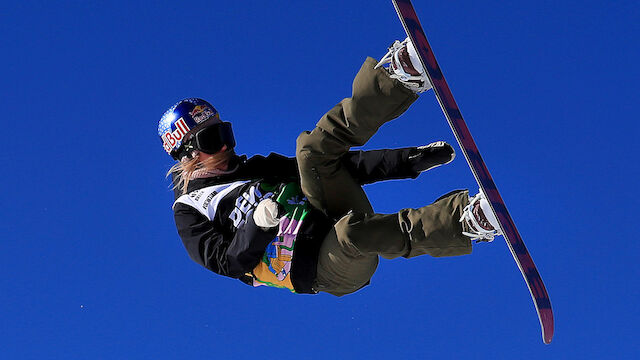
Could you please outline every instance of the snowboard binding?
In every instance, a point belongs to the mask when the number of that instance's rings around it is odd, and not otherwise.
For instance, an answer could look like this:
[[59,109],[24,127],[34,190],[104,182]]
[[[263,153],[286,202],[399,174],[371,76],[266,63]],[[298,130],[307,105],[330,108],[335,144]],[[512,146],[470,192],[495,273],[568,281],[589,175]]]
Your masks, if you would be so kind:
[[481,190],[479,193],[470,199],[470,203],[464,208],[463,213],[460,219],[460,222],[465,223],[470,231],[463,231],[463,235],[467,236],[478,242],[484,241],[487,242],[492,242],[495,236],[502,235],[498,221],[491,209],[489,204]]
[[390,77],[398,80],[406,87],[417,93],[421,93],[430,90],[432,86],[428,79],[425,71],[419,59],[414,46],[408,37],[402,42],[397,40],[390,46],[387,52],[375,67],[376,69],[386,64],[390,65],[385,68],[390,73]]

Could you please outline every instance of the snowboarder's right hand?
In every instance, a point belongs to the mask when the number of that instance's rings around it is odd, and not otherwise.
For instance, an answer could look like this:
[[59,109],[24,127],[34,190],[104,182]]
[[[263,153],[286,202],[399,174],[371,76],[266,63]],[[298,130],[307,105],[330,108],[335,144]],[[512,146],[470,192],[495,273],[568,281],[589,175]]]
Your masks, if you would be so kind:
[[420,173],[429,170],[438,166],[450,163],[455,157],[455,151],[453,147],[444,141],[437,141],[427,145],[418,147],[413,150],[408,159],[412,170]]
[[279,225],[279,221],[283,214],[281,207],[277,202],[269,198],[268,198],[261,201],[256,208],[253,213],[253,217],[255,224],[262,228],[271,228]]

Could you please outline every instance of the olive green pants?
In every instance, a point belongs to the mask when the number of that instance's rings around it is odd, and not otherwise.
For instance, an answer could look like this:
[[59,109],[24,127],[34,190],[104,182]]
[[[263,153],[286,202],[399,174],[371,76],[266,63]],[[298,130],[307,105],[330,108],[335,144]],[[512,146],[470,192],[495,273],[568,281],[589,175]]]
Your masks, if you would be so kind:
[[462,227],[459,221],[462,210],[468,203],[468,191],[456,191],[442,197],[432,204],[418,209],[404,209],[394,214],[376,214],[362,188],[339,160],[353,146],[360,146],[366,143],[384,123],[398,117],[417,99],[417,95],[390,77],[384,68],[374,69],[376,61],[368,57],[353,81],[352,98],[346,98],[323,116],[311,132],[304,132],[298,137],[296,155],[300,172],[302,189],[312,205],[338,221],[326,237],[321,247],[318,261],[316,290],[340,296],[354,292],[368,284],[378,265],[378,255],[389,259],[427,254],[434,256],[452,256],[470,254],[471,242],[462,232]]

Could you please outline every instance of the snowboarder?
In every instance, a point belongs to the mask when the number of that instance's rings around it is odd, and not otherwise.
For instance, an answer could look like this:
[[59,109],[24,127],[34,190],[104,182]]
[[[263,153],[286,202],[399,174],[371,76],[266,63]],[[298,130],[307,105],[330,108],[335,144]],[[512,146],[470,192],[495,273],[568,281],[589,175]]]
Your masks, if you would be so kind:
[[351,147],[364,145],[383,124],[401,115],[425,91],[431,88],[411,41],[395,41],[380,62],[368,57],[354,79],[352,96],[343,100],[320,119],[313,130],[301,133],[297,140],[295,159],[272,153],[267,156],[240,157],[234,153],[235,141],[230,123],[222,121],[216,109],[206,101],[193,98],[181,100],[162,115],[158,129],[164,148],[178,162],[168,171],[172,175],[175,197],[173,208],[178,232],[191,259],[213,272],[240,280],[252,286],[266,285],[288,289],[297,293],[325,292],[338,296],[352,293],[369,284],[378,264],[379,256],[389,259],[428,254],[435,257],[464,255],[471,253],[472,241],[492,241],[499,232],[497,223],[482,192],[471,198],[467,190],[457,190],[442,196],[432,204],[416,209],[404,209],[394,214],[376,214],[363,190],[363,184],[391,179],[416,178],[420,173],[453,160],[455,153],[450,145],[442,141],[419,147],[365,151],[350,151]]

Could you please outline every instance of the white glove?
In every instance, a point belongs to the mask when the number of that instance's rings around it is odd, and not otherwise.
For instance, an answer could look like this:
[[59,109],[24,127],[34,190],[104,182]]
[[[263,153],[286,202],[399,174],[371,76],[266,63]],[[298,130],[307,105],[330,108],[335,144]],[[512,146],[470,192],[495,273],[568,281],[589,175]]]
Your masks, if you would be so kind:
[[279,205],[273,200],[268,198],[261,201],[256,208],[253,213],[253,218],[256,225],[263,228],[271,228],[279,225],[279,221],[281,216],[278,216],[279,210]]

